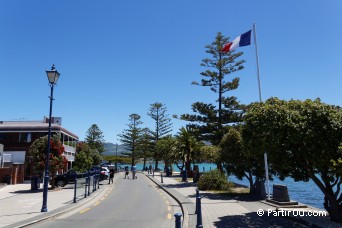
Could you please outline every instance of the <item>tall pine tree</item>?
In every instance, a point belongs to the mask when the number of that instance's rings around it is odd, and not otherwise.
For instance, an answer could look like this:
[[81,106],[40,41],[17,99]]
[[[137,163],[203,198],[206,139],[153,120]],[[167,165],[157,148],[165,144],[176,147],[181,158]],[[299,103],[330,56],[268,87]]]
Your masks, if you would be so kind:
[[[172,126],[171,120],[168,116],[167,112],[167,108],[162,104],[158,102],[156,102],[150,105],[150,107],[149,112],[147,113],[155,122],[155,127],[153,131],[152,129],[152,134],[154,138],[155,142],[155,146],[159,139],[160,139],[167,136],[171,136]],[[160,156],[158,155],[159,151],[155,149],[154,153],[155,163],[155,169],[158,169],[158,159]]]
[[142,134],[137,147],[136,150],[136,152],[141,159],[143,159],[143,169],[145,169],[147,160],[153,157],[154,145],[154,139],[149,128],[143,128],[142,130]]
[[126,155],[130,157],[131,157],[131,165],[134,166],[135,164],[136,152],[140,150],[138,150],[140,141],[142,137],[144,130],[140,127],[142,123],[142,121],[140,121],[140,115],[134,113],[130,115],[129,114],[129,119],[130,123],[128,125],[128,129],[123,130],[122,134],[119,134],[120,140],[124,145],[124,148],[130,152],[122,153],[122,154]]
[[96,124],[92,124],[90,128],[88,129],[86,134],[85,141],[91,149],[96,149],[100,154],[105,151],[104,146],[104,138],[103,133],[100,129]]
[[[242,121],[243,105],[240,105],[235,96],[225,96],[225,93],[237,89],[240,81],[238,77],[233,77],[232,73],[243,69],[244,60],[237,60],[244,53],[235,51],[225,53],[221,51],[224,45],[228,43],[229,38],[225,37],[219,32],[216,36],[215,40],[212,44],[205,47],[207,54],[211,55],[211,58],[206,58],[202,60],[201,66],[205,67],[208,69],[200,73],[204,78],[199,82],[193,82],[192,84],[210,88],[210,90],[217,94],[217,105],[212,103],[196,102],[192,104],[192,109],[195,114],[184,114],[180,116],[180,119],[192,122],[188,125],[191,129],[195,129],[196,136],[201,140],[209,141],[214,145],[218,145],[223,136],[231,124],[237,123]],[[218,163],[218,168],[222,171],[222,165]]]

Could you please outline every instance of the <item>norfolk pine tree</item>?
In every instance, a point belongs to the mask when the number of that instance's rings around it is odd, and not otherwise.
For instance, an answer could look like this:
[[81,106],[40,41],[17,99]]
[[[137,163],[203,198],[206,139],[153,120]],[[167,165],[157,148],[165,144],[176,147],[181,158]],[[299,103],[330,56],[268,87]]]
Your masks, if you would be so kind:
[[147,168],[146,167],[146,161],[153,156],[154,146],[154,139],[149,128],[143,128],[141,138],[139,139],[139,143],[137,148],[136,150],[140,158],[143,158],[143,169]]
[[95,149],[101,154],[105,150],[104,148],[104,144],[103,133],[96,124],[93,124],[88,130],[86,134],[85,141],[88,145],[90,148]]
[[[232,96],[228,97],[223,95],[227,92],[237,89],[239,85],[239,78],[235,77],[226,80],[226,77],[237,71],[243,70],[243,67],[244,60],[237,60],[244,53],[240,52],[230,52],[224,53],[221,51],[224,45],[228,43],[228,38],[223,36],[219,31],[216,36],[215,41],[210,45],[206,45],[206,53],[210,54],[213,58],[206,58],[202,60],[201,66],[208,68],[210,68],[200,73],[205,78],[198,82],[194,82],[191,84],[207,87],[212,91],[218,95],[217,99],[218,107],[210,103],[196,102],[192,104],[192,109],[195,114],[184,114],[180,116],[180,119],[191,122],[190,127],[197,130],[196,134],[199,139],[209,141],[214,145],[218,145],[223,136],[227,131],[228,125],[231,124],[241,122],[243,111],[243,105],[240,105],[236,97]],[[218,168],[222,171],[222,165],[218,163]]]
[[[155,122],[155,130],[151,132],[153,136],[155,141],[155,145],[157,144],[158,140],[164,137],[171,136],[170,132],[172,131],[172,125],[171,120],[168,116],[167,112],[167,108],[162,104],[158,102],[151,104],[150,107],[149,112],[147,113]],[[159,152],[156,149],[154,152],[155,165],[155,169],[158,169]]]
[[123,130],[122,134],[117,135],[120,137],[120,141],[124,144],[125,149],[129,151],[130,152],[125,153],[121,153],[130,157],[131,157],[131,166],[135,166],[135,162],[136,152],[138,152],[140,142],[142,138],[144,131],[140,126],[142,123],[142,121],[140,121],[140,115],[134,113],[130,115],[129,114],[129,119],[130,123],[128,125],[128,129]]

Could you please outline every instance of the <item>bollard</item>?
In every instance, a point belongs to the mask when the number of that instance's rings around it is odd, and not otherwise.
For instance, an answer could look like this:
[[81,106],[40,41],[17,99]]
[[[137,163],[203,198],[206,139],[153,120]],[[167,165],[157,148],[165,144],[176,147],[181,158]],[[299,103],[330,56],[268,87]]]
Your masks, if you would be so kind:
[[88,197],[87,196],[87,187],[88,179],[87,181],[88,177],[86,177],[85,180],[85,191],[84,198]]
[[201,197],[197,197],[196,199],[198,200],[197,213],[197,223],[196,228],[201,228],[203,227],[202,223],[202,219],[201,204]]
[[161,183],[163,183],[163,175],[161,173]]
[[94,177],[94,191],[98,190],[97,189],[97,184],[98,178],[97,180],[97,175],[95,172]]
[[95,174],[93,174],[93,178],[92,187],[93,187],[92,191],[93,193],[96,189],[96,178]]
[[88,185],[87,183],[88,189],[88,196],[90,196],[90,179],[91,179],[89,175],[89,172],[88,174]]
[[176,213],[174,214],[175,218],[175,228],[181,228],[181,218],[182,214],[180,213]]
[[198,208],[198,203],[199,191],[197,187],[196,189],[196,201],[195,214],[197,214]]
[[76,192],[77,188],[77,178],[75,179],[74,190],[74,196],[73,203],[76,203],[76,198],[77,190]]

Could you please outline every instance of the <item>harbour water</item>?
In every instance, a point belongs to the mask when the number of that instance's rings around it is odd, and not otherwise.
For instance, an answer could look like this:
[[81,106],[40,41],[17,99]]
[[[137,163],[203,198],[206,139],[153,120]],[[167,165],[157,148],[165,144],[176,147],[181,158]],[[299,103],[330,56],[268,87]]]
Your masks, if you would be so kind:
[[[289,195],[291,200],[300,202],[301,203],[312,206],[317,208],[325,210],[323,206],[324,196],[320,189],[315,185],[313,181],[305,182],[300,181],[296,182],[291,178],[286,178],[283,182],[275,177],[274,180],[269,182],[271,194],[272,192],[272,188],[273,184],[277,184],[286,185],[288,189]],[[216,165],[212,163],[201,163],[198,164],[200,172],[216,169]],[[247,179],[239,180],[234,176],[227,177],[232,182],[244,185],[249,187],[249,183]],[[144,164],[137,164],[137,169],[142,169]],[[178,167],[175,165],[173,165],[173,171],[179,171]],[[163,168],[164,164],[160,164],[159,168]],[[153,167],[153,162],[152,165]]]

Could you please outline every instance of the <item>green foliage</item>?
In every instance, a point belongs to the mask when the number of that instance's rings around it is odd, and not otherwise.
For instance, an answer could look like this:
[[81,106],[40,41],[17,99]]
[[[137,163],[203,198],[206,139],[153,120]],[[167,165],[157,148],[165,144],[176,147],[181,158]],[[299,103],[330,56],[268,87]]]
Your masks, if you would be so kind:
[[168,166],[178,159],[175,159],[176,145],[177,143],[176,138],[172,137],[164,137],[164,138],[159,140],[156,145],[156,150],[160,153],[158,153],[160,157],[158,158],[164,160],[165,166]]
[[[157,102],[156,102],[152,104],[151,103],[149,111],[147,114],[154,120],[155,124],[155,128],[151,132],[153,138],[154,146],[158,141],[158,140],[164,138],[162,137],[167,137],[171,136],[172,126],[171,119],[168,117],[167,110],[166,106],[161,103]],[[155,160],[155,164],[156,170],[158,167],[158,161],[163,156],[159,153],[162,153],[156,149],[152,151],[154,152],[153,156]]]
[[243,66],[244,60],[237,60],[242,54],[242,52],[232,52],[222,53],[221,50],[223,46],[229,42],[228,38],[223,36],[221,33],[217,33],[215,40],[212,44],[206,46],[206,53],[212,56],[210,58],[206,58],[202,60],[201,66],[209,68],[201,73],[204,78],[199,82],[193,82],[193,84],[208,87],[212,91],[218,95],[217,101],[219,105],[208,104],[201,102],[197,102],[191,105],[195,114],[183,114],[179,118],[191,122],[190,127],[196,130],[197,136],[201,140],[209,141],[214,145],[218,145],[226,130],[224,126],[234,123],[241,122],[244,106],[240,105],[236,97],[224,97],[224,93],[237,89],[239,85],[239,78],[231,78],[229,81],[226,76],[231,76],[231,74],[244,68]]
[[104,144],[103,133],[96,124],[93,124],[88,130],[86,134],[85,141],[89,146],[91,149],[95,149],[96,150],[101,154],[104,150]]
[[131,159],[130,157],[118,156],[117,157],[114,155],[104,155],[104,159],[107,161],[114,163],[117,161],[120,164],[129,164],[131,163]]
[[196,139],[191,128],[187,127],[182,127],[176,137],[177,140],[176,149],[175,159],[184,161],[186,170],[190,172],[191,166],[192,161],[200,160],[201,156],[201,148],[204,144]]
[[280,178],[290,176],[297,181],[307,181],[311,178],[323,193],[325,197],[324,206],[329,213],[332,220],[342,222],[342,196],[341,187],[342,183],[341,166],[342,153],[339,147],[342,141],[342,110],[340,107],[324,104],[318,99],[313,101],[309,100],[302,101],[296,100],[284,101],[276,98],[272,98],[263,103],[255,103],[250,106],[245,116],[245,123],[243,129],[244,146],[247,151],[258,153],[267,151],[270,165]]
[[[49,172],[51,176],[54,184],[54,178],[57,171],[63,170],[67,168],[67,159],[63,156],[64,148],[62,143],[58,135],[52,135],[50,142],[49,165]],[[30,147],[28,153],[33,158],[34,170],[42,174],[45,169],[46,159],[48,140],[48,136],[44,136],[35,140]]]
[[139,145],[141,141],[144,130],[139,126],[143,123],[140,120],[140,115],[134,113],[129,116],[130,117],[129,119],[130,123],[128,125],[128,129],[125,129],[122,133],[118,135],[120,137],[120,141],[124,144],[125,149],[129,151],[129,152],[123,153],[121,154],[129,156],[131,159],[131,165],[134,165],[136,156],[138,156],[139,149]]
[[221,152],[219,147],[217,146],[209,145],[205,145],[200,148],[200,159],[201,161],[205,161],[211,163],[217,163],[221,161],[220,158],[220,154]]
[[198,186],[199,190],[221,190],[225,191],[228,190],[233,187],[233,184],[227,180],[227,178],[225,174],[216,169],[209,172],[205,173],[203,173],[200,177],[198,182]]
[[[84,172],[89,169],[91,168],[91,167],[94,163],[94,154],[96,154],[93,149],[90,148],[88,144],[83,142],[79,142],[76,147],[76,150],[75,161],[73,165],[73,167],[76,171],[80,172]],[[96,160],[96,155],[95,158]]]
[[150,107],[149,112],[147,113],[155,122],[155,127],[153,131],[151,131],[151,132],[153,136],[156,141],[164,137],[171,136],[172,126],[171,120],[168,116],[167,111],[167,109],[165,105],[158,102],[151,104]]
[[143,128],[142,131],[141,138],[140,136],[139,142],[137,146],[136,151],[138,155],[138,157],[143,159],[144,163],[144,168],[146,164],[146,162],[149,158],[153,157],[153,152],[154,154],[155,148],[154,139],[152,134],[149,128]]
[[250,192],[253,193],[256,191],[256,182],[263,178],[264,171],[263,167],[263,155],[257,151],[255,153],[251,153],[250,150],[244,149],[243,139],[239,127],[235,128],[231,127],[228,133],[225,134],[222,139],[220,144],[221,152],[221,157],[223,165],[228,175],[234,174],[238,179],[246,178],[249,182],[250,186]]

